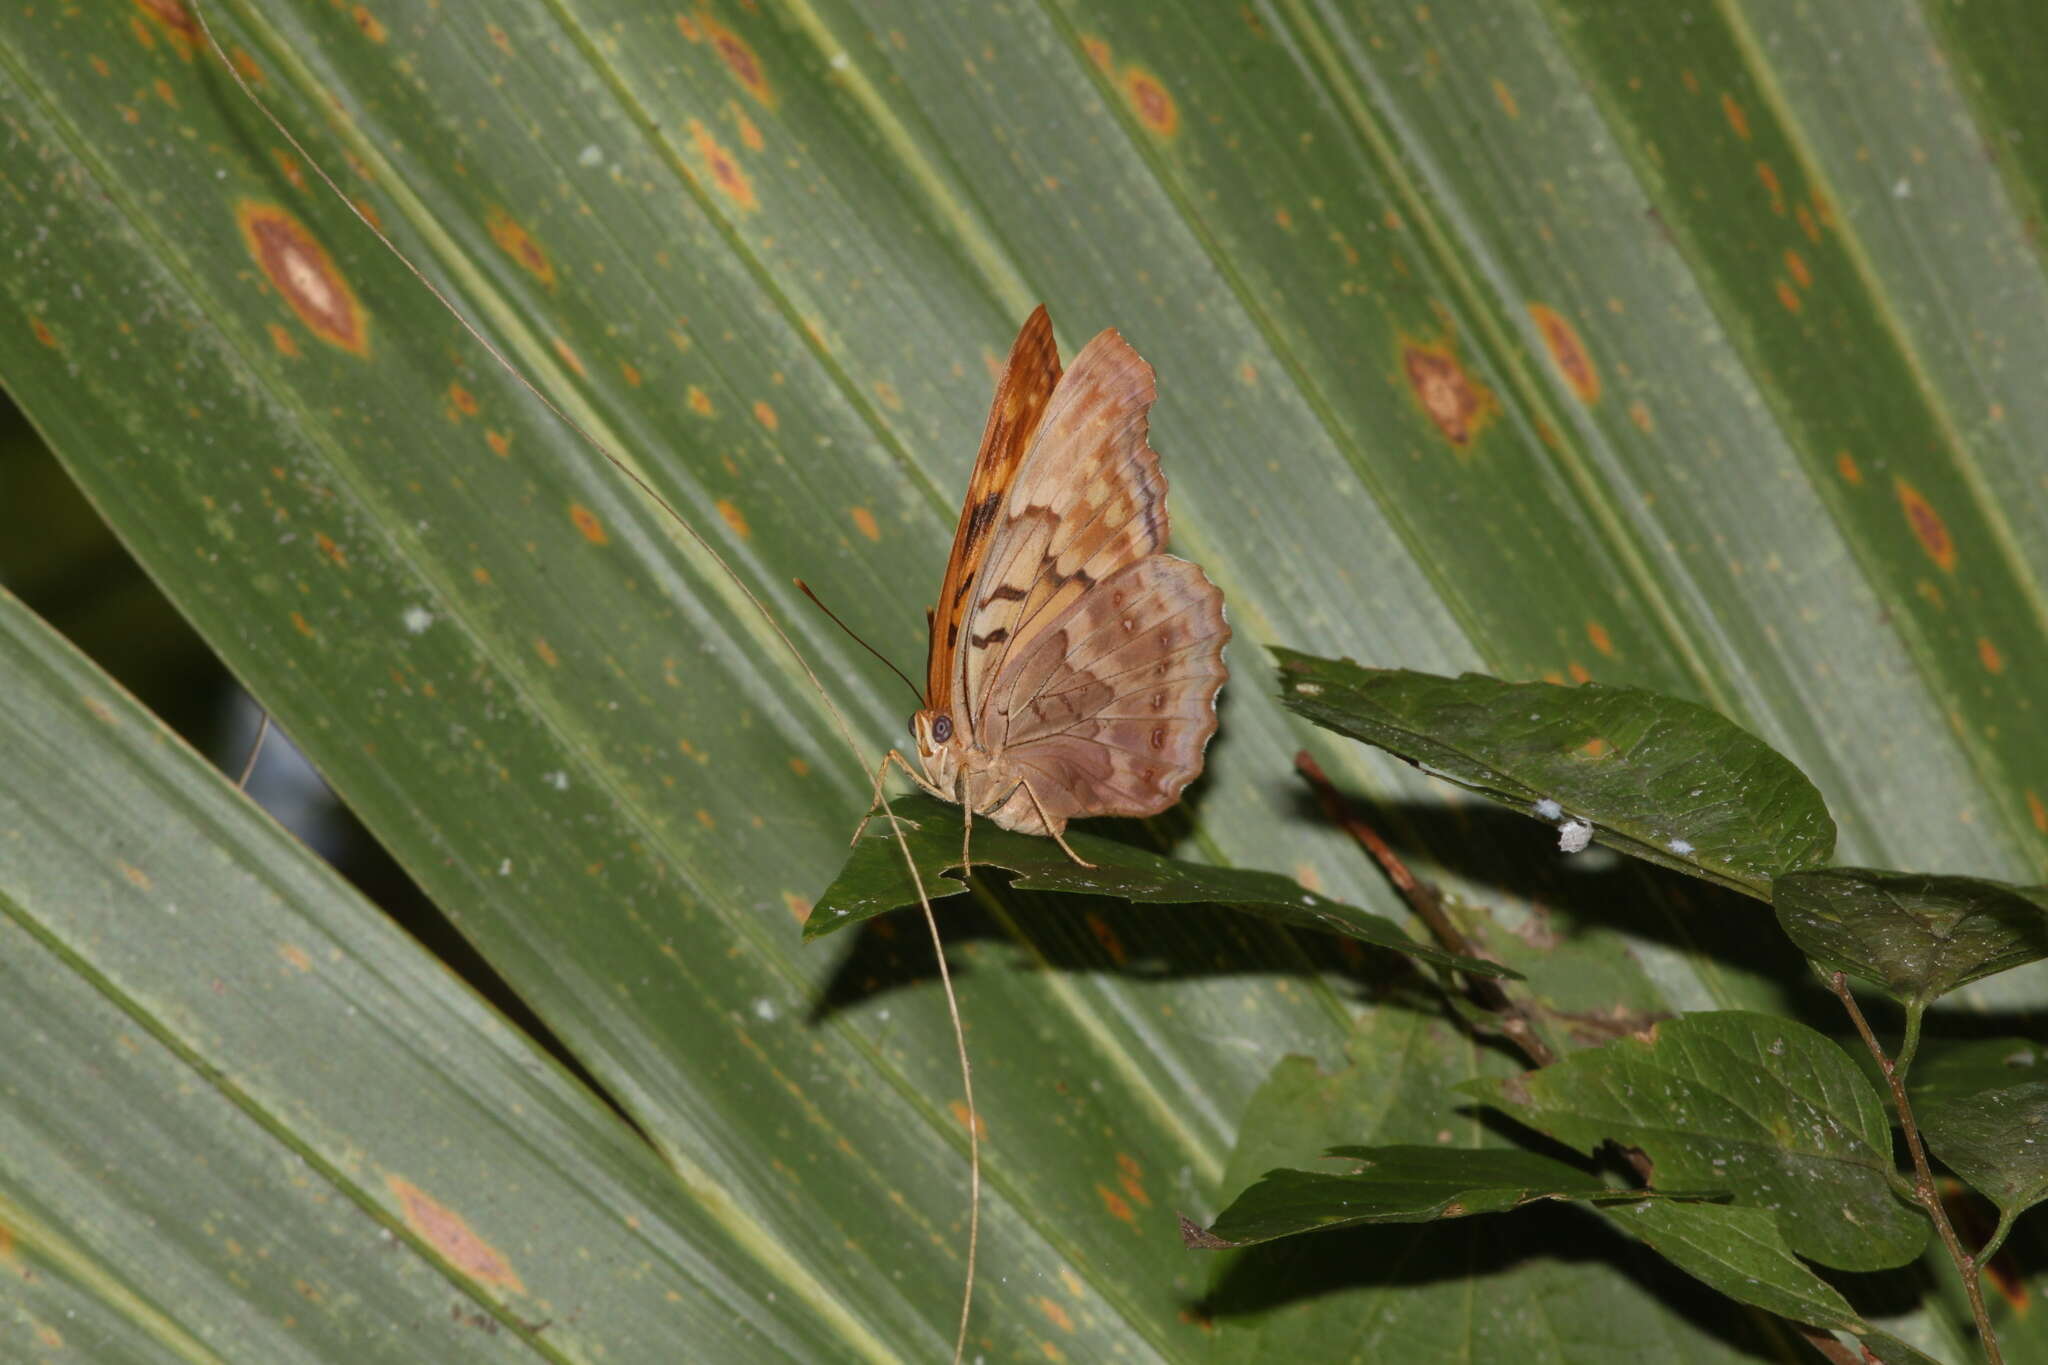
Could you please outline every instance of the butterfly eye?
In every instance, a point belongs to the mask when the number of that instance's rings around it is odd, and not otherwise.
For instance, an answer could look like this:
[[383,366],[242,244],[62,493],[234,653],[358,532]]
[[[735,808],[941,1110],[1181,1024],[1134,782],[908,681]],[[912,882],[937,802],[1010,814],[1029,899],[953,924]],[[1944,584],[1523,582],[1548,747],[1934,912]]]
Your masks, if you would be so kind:
[[953,732],[953,725],[949,716],[941,715],[933,721],[932,730],[933,738],[937,743],[944,744],[951,739]]

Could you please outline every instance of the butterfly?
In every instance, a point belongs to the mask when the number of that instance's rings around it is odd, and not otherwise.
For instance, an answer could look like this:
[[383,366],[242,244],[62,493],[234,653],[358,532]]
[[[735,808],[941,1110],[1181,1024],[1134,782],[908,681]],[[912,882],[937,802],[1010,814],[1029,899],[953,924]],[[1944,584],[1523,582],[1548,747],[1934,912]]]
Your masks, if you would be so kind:
[[1093,337],[1063,375],[1049,317],[1041,304],[1023,324],[1003,370],[971,475],[936,606],[929,610],[926,685],[910,725],[922,773],[894,748],[876,771],[876,799],[892,762],[931,794],[964,807],[969,835],[977,813],[1008,830],[1051,836],[1074,861],[1088,867],[1063,838],[1072,817],[1153,815],[1169,808],[1203,768],[1205,747],[1217,729],[1216,698],[1228,675],[1222,652],[1230,636],[1221,593],[1193,563],[1162,553],[1168,534],[1166,483],[1148,439],[1148,413],[1156,392],[1152,368],[1111,328]]

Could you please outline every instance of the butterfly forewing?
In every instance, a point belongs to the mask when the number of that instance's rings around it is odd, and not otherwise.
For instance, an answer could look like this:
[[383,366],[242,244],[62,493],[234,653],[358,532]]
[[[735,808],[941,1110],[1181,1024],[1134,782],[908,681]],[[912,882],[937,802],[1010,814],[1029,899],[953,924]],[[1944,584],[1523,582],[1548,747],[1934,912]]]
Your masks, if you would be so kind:
[[1049,316],[1042,304],[1031,314],[1019,332],[1000,379],[969,482],[935,610],[928,613],[929,637],[925,705],[944,710],[953,700],[959,676],[957,664],[968,611],[968,593],[989,552],[1006,495],[1032,443],[1062,375]]
[[[973,548],[981,563],[960,603],[958,626],[932,645],[957,657],[950,674],[958,700],[952,711],[969,733],[960,739],[961,796],[1008,828],[1057,834],[1071,816],[1152,814],[1167,808],[1202,768],[1204,746],[1216,730],[1215,698],[1227,674],[1221,652],[1229,637],[1220,594],[1194,565],[1160,553],[1167,540],[1166,485],[1146,432],[1155,389],[1151,368],[1113,331],[1104,331],[1080,352],[1042,411],[1031,447],[1012,465],[982,543]],[[960,534],[979,524],[973,491]]]

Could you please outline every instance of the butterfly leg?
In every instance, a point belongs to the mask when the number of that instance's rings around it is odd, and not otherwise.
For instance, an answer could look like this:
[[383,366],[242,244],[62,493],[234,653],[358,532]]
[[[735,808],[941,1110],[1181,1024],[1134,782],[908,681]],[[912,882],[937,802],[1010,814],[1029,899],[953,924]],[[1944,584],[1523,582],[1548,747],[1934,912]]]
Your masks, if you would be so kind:
[[882,806],[882,785],[890,764],[893,763],[900,767],[922,788],[933,795],[947,800],[946,794],[931,783],[913,768],[898,750],[891,748],[876,768],[870,806],[853,834],[852,843],[857,844],[869,823]]
[[1028,780],[1022,780],[1021,785],[1034,806],[1046,830],[1071,860],[1081,867],[1093,869],[1096,865],[1080,857],[1070,846],[1048,816],[1040,800]]
[[963,811],[962,880],[972,875],[972,868],[970,848],[971,844],[971,832],[974,813],[972,803],[967,798],[964,779],[958,782],[958,799]]

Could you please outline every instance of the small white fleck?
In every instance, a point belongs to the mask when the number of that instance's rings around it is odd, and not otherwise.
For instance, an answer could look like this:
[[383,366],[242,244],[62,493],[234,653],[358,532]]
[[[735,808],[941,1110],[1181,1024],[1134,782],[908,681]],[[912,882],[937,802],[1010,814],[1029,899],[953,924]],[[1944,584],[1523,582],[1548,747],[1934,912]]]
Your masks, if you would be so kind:
[[587,168],[601,165],[604,159],[604,155],[601,149],[595,144],[590,144],[582,149],[577,158],[580,165]]
[[507,858],[502,860],[497,870],[497,874],[501,877],[509,876],[512,872],[513,864],[511,859]]
[[1674,838],[1668,842],[1667,846],[1670,851],[1680,856],[1690,856],[1695,850],[1693,845],[1688,841],[1682,838]]
[[1560,850],[1566,853],[1579,853],[1590,845],[1593,828],[1589,823],[1576,820],[1569,820],[1560,825],[1558,846]]
[[773,1001],[763,997],[752,1001],[752,1012],[759,1020],[771,1022],[778,1018],[779,1010]]
[[433,613],[423,606],[411,605],[403,611],[403,623],[408,632],[415,635],[424,633],[435,621]]
[[1902,175],[1891,187],[1892,196],[1897,199],[1903,200],[1911,197],[1912,189],[1910,180]]
[[1311,682],[1297,682],[1294,689],[1299,695],[1310,696],[1317,696],[1321,694],[1322,689],[1319,684]]
[[1534,809],[1538,817],[1547,821],[1556,821],[1563,815],[1561,804],[1552,799],[1543,798],[1536,803]]
[[559,791],[566,791],[569,786],[569,778],[566,772],[559,770],[553,770],[543,775],[542,780]]
[[850,64],[850,57],[848,53],[842,50],[834,54],[830,59],[830,66],[835,70],[845,70]]

